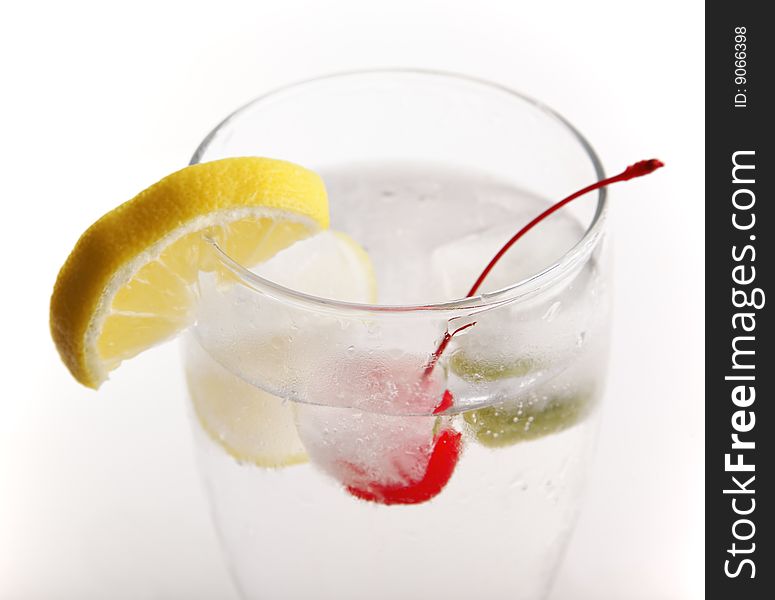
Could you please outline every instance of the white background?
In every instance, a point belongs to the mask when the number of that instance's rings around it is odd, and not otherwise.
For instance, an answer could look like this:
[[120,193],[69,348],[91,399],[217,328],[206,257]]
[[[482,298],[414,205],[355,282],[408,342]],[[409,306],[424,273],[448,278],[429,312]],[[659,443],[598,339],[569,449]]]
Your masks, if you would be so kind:
[[587,502],[551,600],[700,599],[703,595],[703,296],[704,8],[700,1],[657,0],[650,2],[386,1],[156,2],[24,2],[0,14],[1,130],[2,244],[0,442],[0,599],[234,599],[234,593],[219,555],[194,466],[175,345],[163,346],[125,365],[97,395],[75,384],[59,361],[48,334],[48,297],[58,269],[80,232],[101,214],[185,163],[202,136],[234,107],[278,85],[337,70],[382,66],[414,66],[463,72],[498,81],[545,100],[576,124],[597,149],[610,173],[638,159],[658,156],[669,165],[658,174],[613,190],[617,298],[610,383],[601,439]]

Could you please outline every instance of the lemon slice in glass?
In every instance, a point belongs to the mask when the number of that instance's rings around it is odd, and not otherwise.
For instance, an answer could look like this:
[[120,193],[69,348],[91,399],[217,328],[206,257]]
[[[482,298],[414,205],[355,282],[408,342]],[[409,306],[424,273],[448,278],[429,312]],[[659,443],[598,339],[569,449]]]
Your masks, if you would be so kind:
[[[294,411],[291,403],[241,379],[214,360],[192,335],[186,346],[186,379],[195,414],[202,428],[214,442],[236,460],[266,468],[278,468],[308,462],[307,453],[297,432]],[[376,302],[376,281],[371,262],[365,251],[351,238],[345,234],[328,230],[321,232],[299,241],[252,269],[256,273],[279,284],[310,294],[331,299],[362,303]],[[280,346],[284,338],[278,331],[276,342]],[[274,344],[267,342],[265,346],[269,353]],[[269,354],[262,359],[270,362],[274,358]]]

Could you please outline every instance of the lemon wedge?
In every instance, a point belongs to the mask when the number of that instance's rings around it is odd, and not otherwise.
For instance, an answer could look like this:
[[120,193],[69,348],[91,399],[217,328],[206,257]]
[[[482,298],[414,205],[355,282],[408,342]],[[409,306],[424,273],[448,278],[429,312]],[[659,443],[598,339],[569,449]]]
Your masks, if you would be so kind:
[[203,234],[213,238],[234,260],[247,265],[260,263],[289,245],[329,226],[328,203],[323,181],[314,173],[291,163],[262,157],[231,158],[190,166],[168,176],[99,219],[82,235],[59,273],[51,300],[50,315],[51,335],[64,362],[78,382],[96,389],[123,360],[175,335],[191,323],[195,301],[193,284],[199,267],[199,248]]

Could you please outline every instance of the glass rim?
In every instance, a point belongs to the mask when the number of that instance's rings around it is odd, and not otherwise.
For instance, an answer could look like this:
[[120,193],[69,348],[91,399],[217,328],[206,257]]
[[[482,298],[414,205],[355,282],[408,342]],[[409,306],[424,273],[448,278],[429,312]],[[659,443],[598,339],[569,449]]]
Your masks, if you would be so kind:
[[[607,208],[607,186],[597,190],[597,202],[595,212],[585,232],[573,246],[550,265],[507,286],[494,291],[442,302],[422,304],[398,304],[394,305],[359,303],[336,300],[308,294],[279,284],[254,273],[227,254],[215,241],[208,239],[219,261],[246,287],[280,301],[303,305],[325,311],[360,313],[400,314],[438,312],[465,313],[494,308],[517,300],[561,279],[563,275],[584,261],[602,236],[604,219]],[[605,179],[605,171],[599,158],[590,143],[567,119],[544,103],[504,85],[481,78],[447,71],[411,68],[384,68],[344,71],[302,80],[273,89],[251,100],[232,112],[207,134],[195,151],[189,163],[191,165],[199,163],[220,131],[247,111],[288,92],[296,91],[308,86],[331,81],[378,75],[403,77],[410,76],[451,81],[470,85],[509,96],[530,106],[561,125],[581,146],[594,169],[597,180]]]

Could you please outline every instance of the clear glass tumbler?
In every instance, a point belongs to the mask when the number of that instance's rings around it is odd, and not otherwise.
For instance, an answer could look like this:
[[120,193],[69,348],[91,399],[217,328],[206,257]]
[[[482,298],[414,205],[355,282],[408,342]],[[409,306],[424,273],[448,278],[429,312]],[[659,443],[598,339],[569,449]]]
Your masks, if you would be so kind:
[[[213,241],[204,243],[198,320],[182,344],[199,457],[217,531],[240,594],[249,599],[537,599],[546,596],[577,513],[595,431],[607,349],[608,275],[604,254],[605,189],[556,214],[515,245],[487,280],[482,294],[466,299],[465,292],[500,244],[550,202],[605,176],[593,150],[574,128],[544,105],[502,87],[460,76],[416,71],[376,71],[339,75],[301,83],[261,97],[232,114],[203,141],[192,163],[245,154],[290,160],[321,173],[329,192],[332,227],[360,247],[357,259],[370,262],[379,303],[354,302],[316,296],[263,277],[260,268],[238,263]],[[347,278],[346,272],[318,272],[324,281]]]

